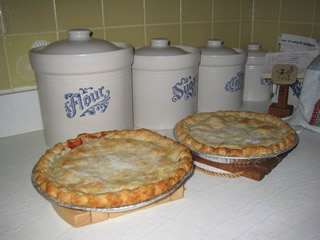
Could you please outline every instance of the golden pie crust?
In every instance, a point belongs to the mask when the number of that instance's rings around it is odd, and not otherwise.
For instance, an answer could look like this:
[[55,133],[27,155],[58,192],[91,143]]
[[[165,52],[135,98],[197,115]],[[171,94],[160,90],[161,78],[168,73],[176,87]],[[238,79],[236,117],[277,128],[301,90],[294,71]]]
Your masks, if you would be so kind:
[[188,117],[180,121],[175,127],[175,133],[178,140],[182,143],[188,146],[193,150],[203,153],[222,156],[243,157],[259,157],[278,153],[290,148],[296,143],[297,137],[295,130],[287,123],[279,118],[269,114],[244,111],[219,111],[215,112],[208,112],[196,114]]
[[56,144],[52,149],[47,150],[37,163],[34,170],[34,179],[39,188],[50,197],[68,205],[101,208],[112,208],[137,204],[156,197],[169,190],[181,180],[192,168],[192,156],[188,148],[171,139],[145,129],[137,130],[107,131],[93,134],[80,134],[76,139],[72,139],[65,142]]

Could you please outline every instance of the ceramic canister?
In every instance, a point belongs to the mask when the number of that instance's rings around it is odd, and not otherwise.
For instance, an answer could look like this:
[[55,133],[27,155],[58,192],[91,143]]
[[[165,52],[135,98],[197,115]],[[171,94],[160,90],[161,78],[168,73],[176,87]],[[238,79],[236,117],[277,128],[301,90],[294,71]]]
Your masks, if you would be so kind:
[[242,105],[243,92],[244,70],[245,62],[247,57],[247,53],[244,50],[236,48],[230,48],[223,46],[223,42],[220,40],[208,40],[207,46],[201,47],[201,60],[199,70],[198,108],[198,112],[212,112],[220,110],[239,110]]
[[261,44],[250,43],[252,44],[248,44],[248,55],[247,62],[245,68],[245,73],[244,90],[243,101],[263,101],[271,99],[272,95],[272,81],[269,79],[264,79],[263,76],[264,65],[265,59],[265,55],[267,51],[261,49]]
[[46,140],[46,142],[50,147],[56,143],[75,137],[79,134],[84,132],[89,133],[107,130],[133,128],[132,97],[131,67],[133,60],[133,49],[131,45],[125,43],[115,42],[109,42],[102,40],[91,38],[91,30],[83,30],[69,30],[67,39],[50,44],[46,46],[32,49],[29,54],[31,65],[35,72],[38,88],[39,99]]
[[154,129],[168,129],[173,128],[178,121],[196,112],[197,102],[198,69],[200,60],[200,53],[199,49],[185,46],[170,46],[168,39],[152,39],[150,46],[136,49],[134,56],[133,70],[133,101],[134,123],[135,127]]

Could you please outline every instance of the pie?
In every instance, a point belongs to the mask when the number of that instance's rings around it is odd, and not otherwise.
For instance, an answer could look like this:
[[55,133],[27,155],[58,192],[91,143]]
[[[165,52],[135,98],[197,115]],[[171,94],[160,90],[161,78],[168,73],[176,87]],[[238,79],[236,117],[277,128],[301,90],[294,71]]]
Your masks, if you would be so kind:
[[107,131],[91,134],[81,134],[76,138],[57,144],[40,158],[34,169],[33,176],[35,184],[44,193],[51,198],[67,205],[100,208],[112,208],[137,204],[160,195],[168,191],[187,175],[193,168],[192,156],[188,148],[171,139],[145,129],[137,130]]
[[275,154],[285,151],[295,145],[297,141],[297,135],[294,129],[286,122],[272,115],[261,113],[242,111],[218,111],[216,112],[206,112],[192,115],[178,122],[175,127],[175,135],[178,141],[188,146],[193,150],[202,153],[221,156],[244,157],[258,157]]

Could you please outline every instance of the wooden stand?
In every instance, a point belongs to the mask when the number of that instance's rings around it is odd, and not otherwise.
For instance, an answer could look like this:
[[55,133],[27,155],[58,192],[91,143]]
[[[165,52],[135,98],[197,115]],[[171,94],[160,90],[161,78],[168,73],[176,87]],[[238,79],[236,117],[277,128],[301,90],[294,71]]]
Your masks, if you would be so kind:
[[297,74],[298,69],[297,66],[290,64],[277,64],[273,67],[271,79],[273,83],[278,84],[279,84],[280,88],[279,89],[278,99],[278,103],[273,103],[270,105],[268,113],[277,117],[282,118],[287,117],[291,115],[293,111],[293,106],[291,105],[287,105],[288,99],[289,90],[289,86],[295,83],[296,82]]
[[291,115],[293,111],[293,105],[288,105],[287,103],[288,99],[289,85],[280,85],[278,99],[278,103],[272,103],[269,108],[268,113],[270,114],[278,117],[281,118],[287,117]]
[[118,212],[108,213],[93,211],[88,211],[76,210],[68,208],[62,207],[56,204],[52,204],[54,209],[61,218],[74,227],[79,227],[107,220],[111,218],[119,217],[119,216],[141,210],[156,206],[157,205],[171,201],[175,201],[184,197],[184,185],[178,188],[175,192],[165,198],[147,206],[138,209],[122,212]]

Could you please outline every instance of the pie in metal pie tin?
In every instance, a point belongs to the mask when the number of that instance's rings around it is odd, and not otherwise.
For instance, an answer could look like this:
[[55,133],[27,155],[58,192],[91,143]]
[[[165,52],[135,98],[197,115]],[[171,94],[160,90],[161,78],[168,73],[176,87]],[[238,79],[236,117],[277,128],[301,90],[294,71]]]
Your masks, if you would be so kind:
[[194,149],[189,145],[180,140],[176,133],[176,125],[173,130],[173,135],[174,137],[179,143],[184,145],[188,147],[194,155],[198,156],[201,158],[211,161],[219,163],[228,164],[252,164],[257,163],[263,160],[266,160],[274,158],[282,154],[290,152],[297,145],[299,141],[299,138],[297,134],[293,144],[289,147],[281,151],[272,154],[257,156],[248,156],[244,157],[234,156],[225,156],[210,154],[205,153],[198,151]]
[[119,212],[123,212],[127,211],[134,210],[144,207],[157,202],[165,198],[174,192],[186,182],[193,173],[194,171],[194,166],[190,169],[182,179],[170,189],[167,191],[157,196],[146,201],[131,205],[115,207],[111,208],[102,208],[104,207],[99,208],[82,206],[71,205],[60,201],[53,197],[52,197],[42,190],[36,182],[35,177],[35,175],[36,165],[33,169],[31,179],[32,183],[34,187],[40,195],[50,202],[57,205],[68,208],[76,210],[90,211],[103,212],[110,213]]

